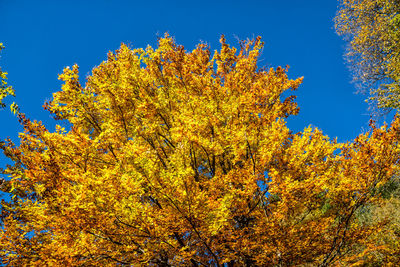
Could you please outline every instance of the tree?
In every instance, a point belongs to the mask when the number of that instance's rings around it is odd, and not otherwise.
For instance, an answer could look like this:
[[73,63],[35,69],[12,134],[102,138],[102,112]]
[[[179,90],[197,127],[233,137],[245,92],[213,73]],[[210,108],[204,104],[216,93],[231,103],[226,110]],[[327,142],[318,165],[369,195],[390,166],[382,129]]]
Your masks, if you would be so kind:
[[[396,0],[364,0],[360,1],[350,0],[344,0],[336,16],[336,28],[338,33],[344,36],[351,43],[347,54],[350,65],[354,72],[356,81],[358,81],[362,88],[370,91],[370,101],[374,104],[372,107],[385,110],[400,109],[400,89],[399,85],[400,73],[400,27],[400,2]],[[390,179],[380,190],[384,198],[379,205],[370,205],[366,207],[367,214],[363,214],[367,221],[384,219],[388,222],[382,230],[375,235],[376,244],[384,244],[391,249],[382,254],[377,253],[374,258],[369,260],[374,264],[380,264],[383,259],[399,262],[400,246],[398,239],[400,232],[400,224],[397,211],[400,206],[398,190],[400,186],[398,173]],[[378,109],[374,111],[381,113]]]
[[263,45],[259,38],[253,41],[241,42],[239,50],[229,46],[222,36],[220,51],[215,51],[213,57],[207,45],[200,44],[190,53],[167,36],[159,40],[158,48],[130,49],[124,45],[94,69],[85,86],[81,85],[77,66],[66,68],[59,78],[64,81],[62,88],[45,107],[56,119],[66,121],[70,127],[57,126],[55,132],[50,131],[40,122],[30,120],[22,112],[18,116],[25,130],[20,135],[20,146],[8,139],[1,143],[2,151],[15,163],[4,171],[10,178],[8,189],[12,195],[11,201],[2,203],[2,229],[0,235],[0,256],[3,264],[18,265],[134,265],[173,266],[180,265],[207,266],[303,265],[307,264],[324,266],[334,263],[364,262],[370,253],[384,250],[384,246],[376,246],[371,236],[383,227],[383,220],[365,224],[356,218],[360,207],[380,202],[377,190],[398,170],[400,119],[396,118],[390,127],[376,128],[373,124],[369,133],[361,134],[354,142],[342,144],[330,139],[317,129],[308,128],[294,135],[286,126],[285,118],[298,112],[294,95],[281,100],[283,92],[299,87],[301,79],[289,80],[284,68],[264,69],[257,67],[257,60]]
[[378,108],[400,109],[400,89],[399,85],[400,77],[400,48],[399,44],[400,40],[400,2],[396,0],[342,0],[341,5],[336,17],[336,28],[339,35],[343,35],[350,43],[347,56],[356,81],[360,85],[362,90],[370,91],[371,97],[368,99],[375,103]]

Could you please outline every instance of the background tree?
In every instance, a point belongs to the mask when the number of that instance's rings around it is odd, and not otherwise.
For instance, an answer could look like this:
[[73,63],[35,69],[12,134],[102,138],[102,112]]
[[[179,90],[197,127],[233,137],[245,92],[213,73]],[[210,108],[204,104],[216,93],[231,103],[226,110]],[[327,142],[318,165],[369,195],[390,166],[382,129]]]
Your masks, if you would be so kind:
[[[336,26],[337,32],[350,42],[347,56],[355,77],[362,89],[370,90],[370,99],[376,112],[380,113],[379,109],[388,110],[400,108],[400,89],[399,85],[400,77],[400,1],[394,0],[364,0],[360,1],[350,0],[343,0],[336,17]],[[400,225],[398,211],[400,207],[399,194],[399,177],[395,175],[389,182],[380,189],[380,194],[384,195],[384,200],[378,205],[367,206],[363,208],[364,212],[361,216],[366,222],[385,219],[387,223],[382,231],[374,236],[377,244],[384,244],[390,247],[391,253],[374,253],[370,259],[371,263],[380,264],[384,261],[399,262],[400,243],[398,242],[400,230]]]
[[361,89],[369,91],[371,95],[370,99],[380,108],[400,109],[400,89],[399,85],[400,77],[400,1],[396,0],[342,0],[339,10],[336,17],[336,29],[339,35],[343,35],[349,42],[348,56],[349,64]]
[[167,36],[160,39],[157,48],[131,49],[124,45],[115,53],[109,53],[107,60],[94,69],[85,86],[79,82],[78,67],[66,68],[60,78],[65,84],[44,107],[57,119],[66,121],[72,127],[68,130],[58,125],[52,133],[40,122],[32,121],[22,114],[18,116],[25,130],[20,136],[20,146],[8,139],[1,143],[2,151],[15,163],[4,171],[10,178],[11,201],[3,203],[0,255],[3,264],[18,265],[92,265],[122,264],[215,266],[296,265],[309,264],[325,266],[334,263],[365,262],[369,253],[391,249],[373,241],[373,234],[383,228],[384,219],[364,224],[356,216],[360,208],[380,202],[376,189],[387,182],[399,168],[399,118],[389,127],[371,128],[370,132],[360,135],[354,142],[341,144],[324,136],[319,129],[306,128],[302,133],[294,134],[287,128],[285,118],[299,112],[293,95],[281,100],[283,92],[299,87],[301,79],[289,80],[283,68],[259,69],[256,63],[263,45],[259,38],[253,41],[241,42],[239,51],[231,47],[221,38],[222,48],[212,56],[208,47],[202,43],[190,53]]

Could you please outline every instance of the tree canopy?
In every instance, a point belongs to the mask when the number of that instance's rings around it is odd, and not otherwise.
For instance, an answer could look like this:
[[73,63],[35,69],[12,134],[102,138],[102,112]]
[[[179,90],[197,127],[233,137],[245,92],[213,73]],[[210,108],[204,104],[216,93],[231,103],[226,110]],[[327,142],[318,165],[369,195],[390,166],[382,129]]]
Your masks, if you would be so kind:
[[156,48],[132,49],[124,45],[93,70],[84,86],[80,83],[78,67],[66,68],[59,77],[64,83],[62,87],[45,106],[55,119],[63,121],[53,132],[19,112],[18,117],[25,130],[19,136],[19,145],[8,139],[1,142],[0,146],[6,156],[14,162],[2,172],[11,178],[2,188],[13,196],[1,204],[0,256],[2,263],[14,266],[29,265],[141,265],[175,266],[179,265],[210,266],[320,265],[377,262],[396,262],[399,250],[396,244],[390,246],[377,242],[376,237],[385,224],[385,215],[379,220],[364,222],[360,216],[366,206],[381,203],[379,189],[399,170],[400,148],[400,119],[396,118],[390,126],[376,127],[371,122],[371,129],[351,142],[340,143],[325,136],[321,130],[309,127],[297,134],[289,130],[284,119],[299,112],[294,96],[287,92],[297,89],[303,79],[289,80],[286,68],[260,68],[257,63],[263,44],[260,39],[240,43],[239,49],[230,46],[221,37],[221,49],[212,53],[207,45],[201,43],[192,51],[187,51],[170,37],[160,38]]
[[338,33],[344,36],[349,41],[348,58],[351,69],[353,70],[355,79],[361,87],[361,89],[369,91],[371,95],[370,99],[375,103],[378,108],[400,109],[400,89],[399,85],[400,77],[400,2],[396,0],[342,0],[339,10],[336,17],[336,28]]

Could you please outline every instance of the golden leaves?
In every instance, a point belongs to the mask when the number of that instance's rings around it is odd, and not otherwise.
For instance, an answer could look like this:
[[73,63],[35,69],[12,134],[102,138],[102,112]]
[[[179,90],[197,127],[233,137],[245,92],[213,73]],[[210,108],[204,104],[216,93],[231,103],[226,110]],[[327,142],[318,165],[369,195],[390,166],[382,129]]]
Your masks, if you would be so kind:
[[[1,67],[0,70],[0,108],[4,108],[6,105],[3,101],[4,98],[10,95],[15,97],[15,91],[12,86],[9,86],[7,80],[7,72],[2,71]],[[14,102],[13,102],[10,107],[11,111],[15,114],[18,113],[19,110],[17,104]],[[3,44],[4,43],[0,43],[0,52],[5,48]]]
[[[257,68],[257,59],[263,46],[260,39],[240,43],[240,49],[231,48],[221,37],[222,48],[212,56],[208,47],[202,43],[190,53],[167,36],[160,39],[157,48],[131,50],[124,45],[93,70],[84,88],[79,82],[78,67],[68,68],[59,76],[65,83],[45,107],[59,119],[67,120],[71,125],[70,130],[57,125],[55,132],[50,132],[40,123],[31,121],[20,115],[25,131],[21,136],[21,144],[16,148],[11,142],[1,147],[16,164],[9,168],[15,201],[7,204],[6,218],[10,218],[1,235],[3,257],[11,264],[25,264],[34,262],[33,255],[40,255],[40,264],[123,264],[186,265],[190,264],[219,265],[224,263],[270,265],[333,262],[338,259],[346,260],[340,252],[359,244],[368,244],[366,237],[372,226],[357,224],[356,213],[362,205],[375,202],[374,188],[388,180],[397,169],[399,120],[395,120],[391,127],[379,129],[373,128],[369,134],[361,135],[354,143],[342,144],[332,141],[318,129],[307,128],[294,136],[286,126],[285,118],[298,112],[293,96],[281,101],[283,91],[297,89],[302,79],[290,80],[283,68],[265,70]],[[11,243],[20,241],[17,232],[32,234],[17,252]],[[19,252],[23,258],[14,258]]]

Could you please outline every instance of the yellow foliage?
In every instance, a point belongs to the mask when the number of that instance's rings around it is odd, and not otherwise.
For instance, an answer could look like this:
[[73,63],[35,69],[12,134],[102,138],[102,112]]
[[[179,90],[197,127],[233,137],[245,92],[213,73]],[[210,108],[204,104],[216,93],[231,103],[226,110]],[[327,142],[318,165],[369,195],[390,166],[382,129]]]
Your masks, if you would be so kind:
[[353,70],[355,79],[361,87],[362,91],[366,89],[371,92],[369,100],[380,108],[389,108],[400,109],[400,89],[399,85],[400,77],[400,2],[392,0],[340,0],[341,4],[336,17],[336,28],[339,35],[343,35],[349,42],[348,58],[350,67]]
[[13,200],[2,204],[2,229],[0,233],[0,256],[4,265],[145,265],[174,266],[181,265],[250,266],[326,264],[351,261],[348,251],[356,247],[371,248],[370,232],[382,229],[380,222],[365,225],[357,221],[356,214],[361,207],[379,201],[373,189],[389,179],[398,168],[399,154],[399,118],[388,128],[374,128],[351,143],[340,144],[326,136],[318,129],[306,128],[303,133],[294,134],[287,128],[285,118],[298,112],[294,95],[282,100],[284,91],[297,89],[302,79],[289,80],[284,68],[262,69],[257,66],[257,60],[263,45],[260,39],[240,43],[240,49],[231,48],[221,37],[222,48],[212,54],[206,45],[200,44],[191,52],[176,44],[170,36],[159,39],[158,48],[132,49],[124,45],[94,69],[85,86],[80,85],[78,66],[66,68],[59,78],[65,82],[62,87],[45,106],[58,120],[65,120],[71,125],[70,130],[57,125],[55,132],[48,131],[42,123],[30,120],[20,113],[19,118],[25,130],[20,136],[20,145],[16,146],[10,140],[0,143],[4,152],[15,164],[5,171],[11,176]]
[[[7,78],[7,72],[2,71],[1,67],[0,70],[0,108],[4,108],[6,105],[3,101],[4,98],[10,95],[13,96],[15,96],[15,92],[13,88],[12,87],[8,85]],[[10,105],[11,110],[14,114],[18,112],[19,112],[19,110],[17,104],[13,102],[11,106]],[[4,48],[4,47],[3,43],[0,43],[0,53]]]

